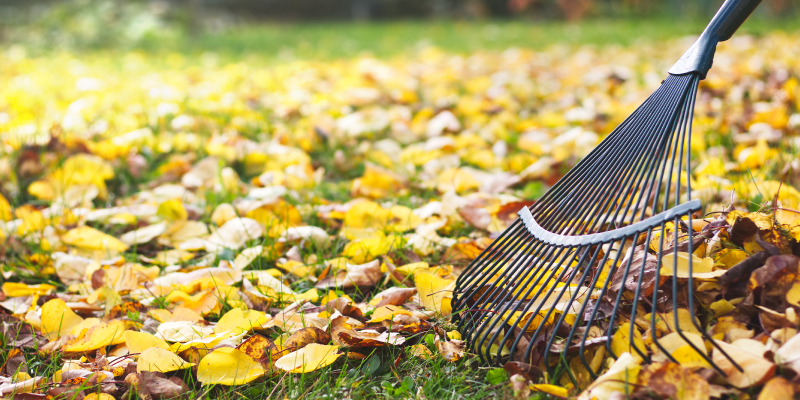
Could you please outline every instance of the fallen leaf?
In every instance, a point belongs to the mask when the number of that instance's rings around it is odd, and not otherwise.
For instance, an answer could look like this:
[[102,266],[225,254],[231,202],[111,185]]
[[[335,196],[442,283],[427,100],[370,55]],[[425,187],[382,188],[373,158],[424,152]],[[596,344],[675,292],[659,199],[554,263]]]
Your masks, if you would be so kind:
[[214,328],[214,332],[219,334],[225,332],[230,332],[233,334],[238,334],[250,331],[260,327],[269,321],[271,317],[262,312],[254,310],[250,310],[244,311],[238,308],[234,308],[221,317]]
[[563,398],[568,398],[570,392],[566,388],[559,386],[547,384],[531,384],[530,387],[531,389],[551,395],[556,397]]
[[343,355],[338,353],[339,347],[334,345],[323,345],[316,343],[311,343],[299,350],[287,354],[276,361],[274,365],[278,368],[293,373],[305,373],[313,371],[331,364]]
[[273,341],[263,336],[257,334],[252,336],[240,344],[237,349],[251,357],[251,358],[264,364],[271,364],[271,362],[277,360],[280,355],[276,346]]
[[170,347],[165,341],[146,332],[135,331],[129,330],[124,333],[123,337],[130,353],[134,354],[141,353],[150,348],[158,348],[166,350]]
[[362,288],[374,286],[378,283],[383,275],[380,268],[380,260],[374,260],[365,264],[355,265],[348,264],[346,270],[342,271],[338,271],[333,275],[319,281],[314,287],[321,289],[333,288],[338,287],[344,289],[357,287]]
[[452,293],[456,283],[454,279],[444,279],[429,273],[417,273],[415,276],[415,282],[419,295],[422,306],[429,310],[439,312],[443,315],[450,315],[452,312],[451,304],[453,293]]
[[298,330],[291,335],[284,343],[282,347],[284,350],[291,351],[299,350],[312,343],[323,344],[328,344],[331,340],[331,335],[321,329],[314,327],[306,327]]
[[224,347],[215,350],[202,358],[198,366],[197,373],[197,378],[199,382],[207,385],[211,384],[226,385],[226,386],[246,384],[266,374],[266,372],[262,365],[243,352],[234,348]]
[[69,230],[60,238],[64,243],[84,250],[95,251],[110,251],[114,253],[122,252],[128,249],[128,245],[116,238],[91,227],[86,226],[83,226]]
[[196,364],[187,362],[175,354],[167,350],[156,347],[152,347],[145,350],[138,356],[137,365],[137,372],[142,373],[143,371],[160,372],[164,373],[192,367]]
[[734,386],[738,388],[746,388],[764,383],[773,376],[775,369],[775,365],[764,358],[766,347],[762,343],[752,339],[739,339],[730,344],[715,339],[716,344],[735,362],[742,368],[742,372],[726,357],[718,349],[712,353],[712,360],[720,369],[726,373],[726,379]]
[[438,350],[445,360],[452,362],[458,361],[459,359],[463,358],[465,352],[466,346],[466,342],[459,340],[455,340],[443,341],[439,339],[438,335],[434,337],[434,343]]
[[638,383],[638,376],[641,369],[640,360],[634,357],[629,353],[623,353],[614,362],[610,367],[608,371],[599,377],[578,396],[578,400],[608,399],[616,393],[624,394],[632,392],[631,388]]
[[784,378],[780,376],[776,376],[769,380],[762,389],[757,398],[759,400],[782,400],[793,399],[795,392],[794,385]]
[[649,390],[664,398],[695,400],[705,400],[709,399],[709,385],[706,380],[680,365],[668,362],[669,363],[657,363],[649,365],[641,374],[641,384]]
[[83,319],[72,311],[62,299],[54,299],[49,301],[42,306],[41,324],[42,332],[48,339],[54,339],[62,336],[72,331],[75,326],[81,323]]

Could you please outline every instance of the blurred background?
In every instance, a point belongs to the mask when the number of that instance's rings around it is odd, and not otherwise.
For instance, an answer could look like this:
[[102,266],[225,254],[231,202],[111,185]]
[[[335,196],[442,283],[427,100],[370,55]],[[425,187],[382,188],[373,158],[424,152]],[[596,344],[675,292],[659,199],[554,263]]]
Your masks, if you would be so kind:
[[[696,34],[723,1],[716,0],[330,0],[1,0],[0,5],[0,41],[6,44],[17,44],[33,51],[117,48],[140,48],[152,51],[211,51],[238,54],[251,51],[273,52],[282,56],[334,57],[402,50],[423,41],[455,51],[473,51],[477,49],[500,49],[516,46],[535,48],[554,42],[599,43],[626,43],[643,38],[659,39],[679,35]],[[800,2],[793,0],[766,0],[744,28],[752,33],[785,29],[794,30],[800,15]]]

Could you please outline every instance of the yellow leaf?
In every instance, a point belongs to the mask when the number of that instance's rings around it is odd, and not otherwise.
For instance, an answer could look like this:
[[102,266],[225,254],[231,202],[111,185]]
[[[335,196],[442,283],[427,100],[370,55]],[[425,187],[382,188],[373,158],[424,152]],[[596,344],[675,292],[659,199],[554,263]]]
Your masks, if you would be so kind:
[[419,343],[412,346],[412,355],[416,356],[425,360],[427,360],[433,357],[433,354],[427,347],[424,343]]
[[115,397],[107,393],[91,393],[85,396],[83,400],[115,400]]
[[123,337],[130,353],[133,354],[141,353],[150,348],[168,349],[169,345],[162,339],[156,337],[149,333],[129,330],[124,333]]
[[661,260],[661,275],[666,276],[676,276],[679,278],[686,278],[690,277],[689,262],[690,257],[692,266],[691,275],[693,279],[711,279],[719,277],[727,271],[723,269],[714,270],[714,260],[711,258],[702,258],[683,252],[677,252],[677,274],[675,271],[676,266],[675,262],[676,258],[675,253],[669,253],[663,256]]
[[[174,353],[179,353],[186,350],[194,348],[197,349],[210,349],[218,345],[223,343],[223,341],[235,341],[240,339],[246,333],[242,333],[235,335],[228,331],[217,334],[216,332],[203,337],[196,337],[191,340],[187,341],[173,343],[170,347],[169,350]],[[201,336],[204,332],[196,332],[197,336]]]
[[69,333],[77,337],[81,337],[87,331],[95,326],[99,325],[103,322],[98,318],[87,318],[77,325],[73,327]]
[[455,286],[455,279],[444,279],[432,274],[426,273],[419,273],[415,275],[415,284],[418,291],[419,297],[423,307],[430,310],[439,312],[443,315],[448,315],[452,313],[451,303]]
[[786,301],[791,304],[800,307],[800,282],[795,282],[790,289],[786,292]]
[[387,305],[378,308],[374,311],[372,315],[372,319],[367,322],[371,323],[378,322],[385,320],[390,320],[396,315],[405,315],[414,316],[410,311],[404,310],[396,306]]
[[119,320],[115,320],[110,322],[95,326],[86,331],[83,337],[79,337],[79,340],[68,345],[64,349],[65,352],[85,352],[100,349],[112,345],[124,343],[124,333],[127,329],[126,322]]
[[82,226],[77,228],[72,229],[64,234],[60,239],[66,244],[86,250],[102,251],[107,250],[117,252],[122,252],[128,249],[128,246],[116,238],[106,234],[96,229],[86,226]]
[[[702,356],[707,354],[705,345],[703,339],[699,334],[690,332],[682,332],[683,336],[677,332],[673,332],[663,337],[658,339],[658,343],[679,363],[684,367],[691,368],[698,367],[707,368],[711,367],[708,363]],[[652,347],[654,353],[653,357],[653,361],[660,362],[666,362],[670,359],[663,353],[659,347],[653,344]],[[683,337],[687,337],[688,343]],[[701,351],[698,354],[697,350]]]
[[316,343],[311,343],[301,349],[283,356],[275,362],[275,366],[280,369],[293,373],[305,373],[313,371],[331,364],[339,358],[343,354],[337,354],[339,347],[334,345],[323,345]]
[[353,262],[357,264],[362,264],[373,260],[382,255],[386,254],[394,248],[399,248],[402,244],[402,238],[394,235],[385,235],[381,232],[375,232],[374,236],[369,238],[353,240],[345,245],[342,255],[349,258]]
[[164,266],[175,265],[191,259],[194,257],[194,253],[179,249],[172,249],[170,250],[160,251],[152,258],[141,256],[141,259],[149,263]]
[[729,269],[734,266],[748,257],[748,255],[745,251],[737,249],[726,249],[721,250],[714,255],[715,263],[724,264],[727,269]]
[[320,305],[325,305],[329,302],[337,299],[338,295],[333,291],[329,290],[327,294],[320,299]]
[[0,221],[10,221],[12,218],[12,210],[10,204],[2,194],[0,194]]
[[142,371],[160,372],[164,373],[189,368],[195,365],[184,360],[177,355],[165,349],[156,347],[152,347],[142,351],[138,358],[137,372],[141,373]]
[[198,366],[197,375],[198,380],[204,384],[235,385],[239,385],[248,383],[264,375],[266,372],[262,365],[254,360],[248,355],[237,349],[226,347],[222,347],[203,357]]
[[782,377],[778,376],[772,378],[765,384],[757,398],[759,400],[788,400],[794,398],[794,386],[789,381]]
[[35,197],[39,199],[44,200],[52,201],[56,196],[55,189],[52,184],[44,180],[39,180],[32,183],[28,186],[28,193]]
[[35,295],[49,295],[56,287],[48,284],[28,285],[23,283],[7,282],[2,285],[2,292],[7,297],[19,297]]
[[611,366],[607,372],[598,378],[585,390],[579,395],[578,400],[606,399],[611,398],[613,393],[620,392],[621,394],[630,393],[638,382],[638,377],[641,367],[640,360],[634,357],[629,353],[623,353]]
[[371,163],[366,163],[364,175],[360,178],[353,180],[351,192],[354,197],[363,196],[375,199],[384,197],[397,192],[404,187],[404,179],[388,170],[377,166]]
[[314,288],[312,288],[303,293],[290,296],[289,298],[293,299],[295,301],[303,299],[312,302],[316,302],[319,300],[319,296],[318,291]]
[[29,233],[42,231],[48,224],[41,212],[38,211],[29,206],[23,206],[15,209],[15,214],[22,222],[17,229],[17,234],[21,236],[27,235]]
[[349,228],[362,228],[385,229],[389,222],[390,215],[389,211],[384,209],[377,203],[369,201],[363,201],[352,205],[347,211],[343,223],[344,227]]
[[614,355],[619,356],[624,353],[629,353],[638,358],[642,358],[634,348],[634,347],[646,354],[647,353],[641,333],[635,325],[633,331],[634,338],[631,344],[630,333],[631,324],[628,322],[620,324],[612,337],[611,346]]
[[462,339],[461,334],[460,332],[454,330],[452,331],[448,331],[446,334],[447,337],[452,340],[460,340]]
[[530,388],[550,395],[562,398],[568,398],[568,389],[559,386],[547,384],[531,384]]
[[459,194],[476,189],[480,187],[480,183],[468,170],[461,168],[452,168],[442,172],[438,178],[437,188],[441,193],[445,193],[449,191],[454,191]]
[[735,309],[735,305],[727,300],[725,299],[721,299],[717,301],[710,304],[709,307],[714,313],[715,316],[718,317],[726,315],[734,311]]
[[272,318],[261,311],[251,310],[244,311],[238,308],[235,308],[223,315],[218,322],[214,329],[214,332],[219,334],[228,331],[235,335],[243,332],[247,332],[260,327]]
[[176,198],[169,200],[165,201],[160,204],[157,210],[157,214],[166,220],[171,221],[177,221],[186,220],[188,217],[188,213],[185,209],[181,200]]
[[422,268],[426,269],[429,268],[429,263],[422,261],[421,262],[417,262],[404,265],[396,268],[395,271],[405,276],[414,275],[416,268]]
[[222,226],[226,222],[238,216],[235,208],[230,204],[226,203],[222,203],[216,207],[211,216],[211,222],[218,226]]
[[49,301],[42,306],[41,325],[42,333],[49,339],[55,339],[71,332],[74,327],[82,322],[83,318],[74,313],[66,304],[62,299],[54,299]]

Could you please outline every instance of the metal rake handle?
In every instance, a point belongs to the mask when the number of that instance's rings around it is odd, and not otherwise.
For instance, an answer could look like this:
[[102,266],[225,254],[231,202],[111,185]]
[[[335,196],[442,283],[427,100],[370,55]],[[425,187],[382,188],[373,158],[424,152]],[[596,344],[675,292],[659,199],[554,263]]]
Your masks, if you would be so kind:
[[680,75],[690,73],[699,73],[703,80],[712,64],[717,43],[728,40],[734,33],[752,13],[762,0],[726,0],[722,6],[698,39],[668,72],[673,75]]

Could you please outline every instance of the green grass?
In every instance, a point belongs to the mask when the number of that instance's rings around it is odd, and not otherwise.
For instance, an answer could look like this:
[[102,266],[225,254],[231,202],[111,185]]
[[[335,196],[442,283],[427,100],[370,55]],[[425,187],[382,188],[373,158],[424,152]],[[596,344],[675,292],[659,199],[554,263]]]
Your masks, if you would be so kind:
[[[280,60],[293,59],[333,59],[368,54],[378,57],[387,57],[413,51],[423,45],[433,45],[450,52],[463,53],[486,50],[504,50],[513,47],[539,49],[555,44],[631,45],[641,40],[664,40],[689,35],[698,35],[708,22],[701,20],[676,20],[663,18],[659,19],[610,19],[583,21],[579,23],[569,23],[554,21],[526,21],[522,20],[469,22],[449,21],[412,21],[377,23],[314,23],[246,25],[223,33],[203,33],[193,36],[181,36],[172,40],[147,41],[141,48],[148,51],[175,51],[183,53],[201,53],[212,52],[225,57],[262,57]],[[757,35],[776,30],[793,31],[800,30],[800,18],[789,18],[780,20],[756,19],[747,22],[740,30],[744,33]]]

